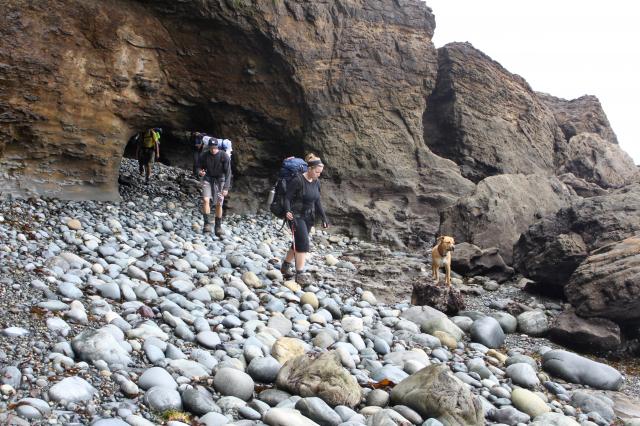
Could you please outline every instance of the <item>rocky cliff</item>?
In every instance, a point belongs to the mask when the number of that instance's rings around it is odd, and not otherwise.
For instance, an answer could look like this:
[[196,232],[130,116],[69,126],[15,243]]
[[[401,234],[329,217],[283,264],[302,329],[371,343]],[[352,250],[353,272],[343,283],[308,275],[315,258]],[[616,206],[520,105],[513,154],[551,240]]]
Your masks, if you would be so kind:
[[452,43],[438,49],[438,74],[436,88],[430,96],[424,116],[425,143],[437,154],[453,160],[460,165],[464,176],[476,182],[486,177],[506,173],[513,174],[517,173],[528,174],[534,173],[552,175],[557,161],[555,152],[562,152],[565,141],[552,112],[539,98],[523,78],[510,72],[468,43]]
[[[514,75],[468,43],[453,43],[436,51],[431,41],[436,23],[430,9],[420,0],[276,0],[272,1],[224,0],[181,1],[77,0],[42,2],[7,0],[0,7],[0,192],[22,195],[38,194],[63,198],[118,199],[118,169],[128,140],[135,132],[153,125],[163,127],[162,160],[187,167],[191,154],[184,135],[190,130],[200,130],[233,140],[238,172],[231,202],[236,212],[257,211],[283,157],[315,151],[325,160],[324,197],[333,222],[354,235],[400,244],[429,241],[440,227],[439,213],[452,206],[465,207],[457,200],[472,193],[484,178],[502,174],[535,174],[545,180],[557,174],[580,195],[593,195],[637,181],[636,167],[615,143],[615,136],[598,101],[591,96],[569,102],[534,92],[522,77]],[[512,218],[518,230],[532,223],[531,211]],[[498,243],[506,251],[517,234]],[[465,235],[480,235],[470,226]]]
[[[2,191],[21,194],[37,193],[65,198],[117,199],[118,168],[127,140],[136,131],[152,125],[164,127],[167,135],[173,130],[202,130],[234,139],[239,172],[235,194],[242,194],[239,210],[255,210],[283,156],[314,150],[325,158],[329,210],[356,234],[380,237],[390,228],[404,235],[437,231],[437,208],[446,206],[473,187],[460,176],[455,163],[438,158],[423,145],[422,120],[426,97],[436,84],[437,58],[431,39],[435,24],[430,10],[418,0],[271,1],[213,0],[194,2],[113,0],[36,2],[11,0],[0,5],[0,65],[3,71],[0,83],[0,162]],[[164,150],[171,151],[172,138],[166,137]]]

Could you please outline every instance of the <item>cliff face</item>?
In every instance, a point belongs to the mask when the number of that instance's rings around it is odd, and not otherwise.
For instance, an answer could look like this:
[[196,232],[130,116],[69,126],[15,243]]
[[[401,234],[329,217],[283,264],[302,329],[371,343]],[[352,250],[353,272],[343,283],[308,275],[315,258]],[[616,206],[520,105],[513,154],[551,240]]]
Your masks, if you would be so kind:
[[523,78],[510,72],[468,43],[451,43],[437,50],[439,68],[436,88],[429,98],[424,117],[425,142],[437,154],[453,160],[460,165],[464,176],[476,182],[490,176],[506,173],[537,174],[553,175],[557,160],[555,152],[561,151],[565,141],[552,112],[538,97]]
[[589,96],[570,102],[533,92],[527,83],[467,43],[453,43],[436,51],[431,41],[436,22],[429,8],[420,0],[197,0],[54,0],[47,2],[8,0],[0,4],[0,188],[1,193],[112,200],[118,198],[118,169],[127,142],[133,133],[151,126],[163,127],[162,156],[171,163],[188,167],[191,155],[184,131],[200,130],[233,140],[238,172],[230,201],[236,212],[254,212],[261,205],[283,157],[314,151],[324,159],[323,197],[333,222],[358,236],[399,243],[429,241],[439,229],[439,213],[474,191],[474,183],[498,174],[537,174],[543,179],[563,172],[573,187],[595,188],[580,193],[598,193],[598,188],[619,187],[637,180],[636,167],[619,148],[597,99]]
[[599,100],[594,96],[586,95],[576,99],[571,100],[567,100],[544,93],[537,92],[537,96],[553,111],[556,120],[564,135],[566,140],[570,140],[572,137],[585,132],[598,134],[603,140],[614,144],[618,143],[616,135],[611,126]]
[[370,236],[393,228],[407,235],[418,229],[436,232],[438,208],[452,203],[458,196],[469,191],[473,185],[460,176],[456,164],[433,155],[423,143],[422,120],[426,97],[435,85],[437,66],[436,52],[430,40],[435,26],[431,11],[419,0],[250,1],[246,0],[160,1],[90,0],[38,2],[10,0],[0,5],[0,66],[3,70],[0,79],[0,186],[4,191],[23,195],[33,193],[66,198],[118,199],[118,167],[127,140],[135,131],[157,125],[169,130],[202,130],[233,139],[240,174],[235,192],[243,194],[241,208],[253,210],[283,156],[316,150],[325,160],[329,209],[352,226],[353,232]]

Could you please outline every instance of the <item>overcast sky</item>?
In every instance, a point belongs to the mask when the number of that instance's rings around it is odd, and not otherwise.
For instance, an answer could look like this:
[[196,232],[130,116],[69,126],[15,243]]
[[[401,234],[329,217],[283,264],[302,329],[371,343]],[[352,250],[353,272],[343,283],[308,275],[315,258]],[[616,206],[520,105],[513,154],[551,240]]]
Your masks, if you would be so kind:
[[436,48],[453,41],[468,41],[510,71],[525,78],[534,90],[548,93],[561,98],[572,99],[588,94],[598,97],[622,148],[632,156],[636,164],[640,164],[640,12],[640,3],[626,0],[595,1],[591,0],[548,0],[526,1],[500,0],[426,0],[427,5],[432,8],[436,19],[434,41]]

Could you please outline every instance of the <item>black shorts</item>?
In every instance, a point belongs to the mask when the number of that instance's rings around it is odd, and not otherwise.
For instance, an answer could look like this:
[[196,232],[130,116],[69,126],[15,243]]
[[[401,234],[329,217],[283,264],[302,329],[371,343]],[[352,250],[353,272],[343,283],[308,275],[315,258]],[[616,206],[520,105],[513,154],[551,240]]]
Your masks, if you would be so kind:
[[309,231],[310,231],[314,224],[314,222],[311,218],[307,217],[294,217],[294,220],[290,222],[290,226],[293,225],[293,231],[294,235],[295,247],[292,246],[296,252],[306,253],[310,251]]

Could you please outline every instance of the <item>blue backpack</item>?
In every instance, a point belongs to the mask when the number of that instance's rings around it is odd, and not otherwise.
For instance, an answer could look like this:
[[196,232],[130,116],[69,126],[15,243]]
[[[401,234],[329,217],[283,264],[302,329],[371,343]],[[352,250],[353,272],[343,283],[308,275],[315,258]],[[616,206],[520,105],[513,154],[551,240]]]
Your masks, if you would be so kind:
[[307,171],[308,167],[307,163],[302,159],[294,157],[291,157],[284,160],[278,175],[278,178],[271,191],[273,199],[270,203],[270,211],[278,218],[284,219],[286,214],[285,203],[285,197],[288,183],[294,178]]

